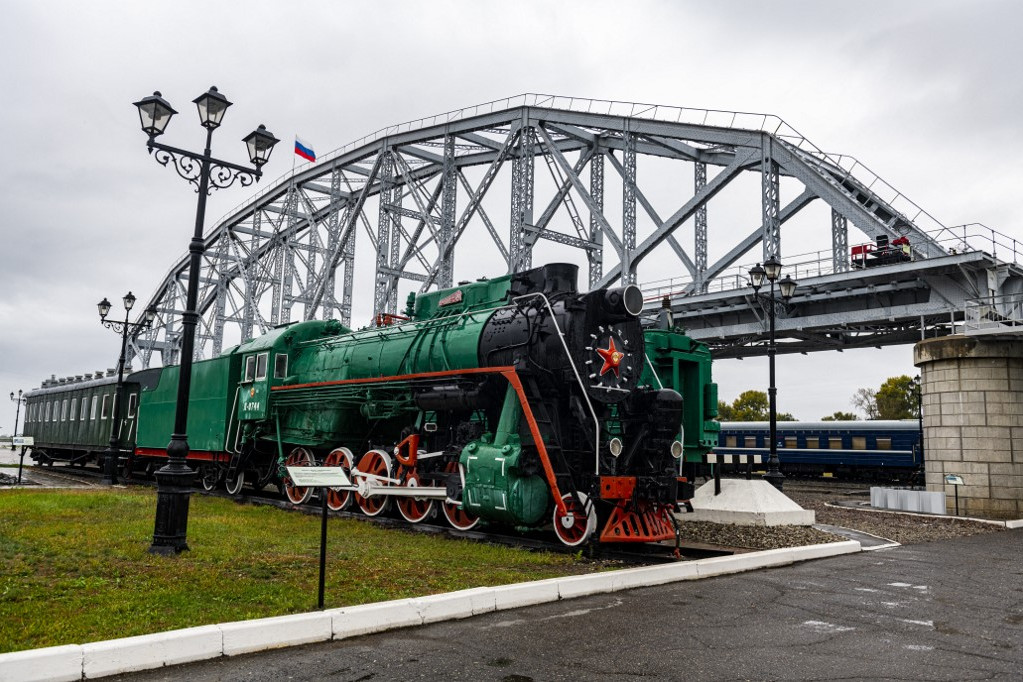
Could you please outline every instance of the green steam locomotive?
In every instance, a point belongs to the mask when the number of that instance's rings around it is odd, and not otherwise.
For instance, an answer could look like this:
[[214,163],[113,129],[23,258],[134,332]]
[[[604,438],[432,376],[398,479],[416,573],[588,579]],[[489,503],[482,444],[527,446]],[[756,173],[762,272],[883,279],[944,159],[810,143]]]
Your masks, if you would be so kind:
[[[468,530],[481,522],[529,529],[550,525],[561,542],[572,547],[595,538],[602,542],[654,542],[677,537],[672,511],[692,494],[685,463],[698,461],[717,443],[716,388],[710,378],[711,359],[706,347],[672,328],[667,310],[649,330],[641,327],[642,294],[635,286],[578,293],[575,265],[556,264],[427,294],[410,295],[404,315],[381,315],[374,327],[353,331],[332,320],[303,322],[282,326],[193,366],[188,425],[189,458],[206,490],[222,484],[234,495],[245,486],[278,485],[294,504],[306,502],[314,491],[293,484],[286,467],[328,466],[341,468],[349,484],[326,489],[328,507],[338,511],[353,506],[367,516],[381,515],[392,506],[412,524],[441,514],[453,528]],[[49,383],[27,395],[30,417],[24,433],[35,437],[34,458],[43,462],[100,458],[111,428],[117,429],[125,470],[152,468],[164,459],[174,417],[178,370],[175,366],[133,373],[125,380],[127,411],[104,424],[112,381],[104,377]]]

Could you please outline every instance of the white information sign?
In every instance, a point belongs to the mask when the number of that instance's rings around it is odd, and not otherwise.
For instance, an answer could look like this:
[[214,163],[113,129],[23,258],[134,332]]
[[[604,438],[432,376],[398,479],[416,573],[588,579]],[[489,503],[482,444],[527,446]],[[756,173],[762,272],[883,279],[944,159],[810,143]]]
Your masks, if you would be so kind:
[[946,483],[950,484],[955,486],[964,485],[964,480],[960,475],[956,474],[947,474],[944,478]]
[[12,441],[12,445],[17,446],[34,446],[34,437],[27,437],[21,436],[19,437],[13,437]]
[[352,485],[343,467],[322,467],[290,466],[286,468],[290,477],[295,485],[299,487],[335,487]]

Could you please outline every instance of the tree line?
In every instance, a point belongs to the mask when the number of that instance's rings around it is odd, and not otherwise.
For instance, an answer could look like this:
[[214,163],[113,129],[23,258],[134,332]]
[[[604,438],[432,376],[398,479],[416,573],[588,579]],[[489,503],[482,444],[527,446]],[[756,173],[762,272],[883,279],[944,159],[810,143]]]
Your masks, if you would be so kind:
[[[868,388],[861,388],[856,391],[851,400],[852,405],[865,415],[867,420],[887,419],[894,420],[915,418],[919,417],[919,387],[914,379],[906,375],[887,378],[878,389]],[[718,401],[718,419],[722,421],[767,421],[770,417],[768,395],[764,391],[748,390],[743,392],[730,404],[723,401]],[[821,421],[856,421],[861,417],[855,412],[836,411],[832,414],[820,418]],[[777,421],[797,421],[792,414],[779,411],[777,415]]]

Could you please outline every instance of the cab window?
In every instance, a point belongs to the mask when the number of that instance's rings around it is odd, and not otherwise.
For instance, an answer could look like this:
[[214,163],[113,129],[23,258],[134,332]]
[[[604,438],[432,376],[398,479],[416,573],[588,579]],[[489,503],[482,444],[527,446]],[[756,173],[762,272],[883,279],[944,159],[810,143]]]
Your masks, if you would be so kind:
[[136,409],[137,401],[137,394],[129,394],[128,405],[127,418],[134,418]]
[[268,359],[269,353],[260,353],[256,358],[255,379],[258,381],[266,378],[267,373]]
[[255,376],[255,356],[249,356],[245,361],[245,368],[243,376],[243,382],[252,382]]
[[274,379],[283,379],[287,377],[288,365],[288,354],[275,354],[275,360]]

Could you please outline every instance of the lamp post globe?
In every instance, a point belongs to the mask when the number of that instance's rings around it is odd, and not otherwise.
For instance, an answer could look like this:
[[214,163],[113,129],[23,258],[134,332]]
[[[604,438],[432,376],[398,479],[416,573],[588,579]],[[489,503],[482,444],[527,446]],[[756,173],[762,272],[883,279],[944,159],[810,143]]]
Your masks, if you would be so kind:
[[263,167],[278,140],[262,125],[243,140],[253,167],[246,167],[212,157],[211,149],[212,134],[222,123],[225,112],[233,104],[214,86],[194,100],[202,127],[206,129],[206,144],[201,154],[162,144],[156,141],[175,112],[158,92],[137,102],[143,131],[148,135],[147,147],[158,163],[174,168],[181,177],[195,186],[198,196],[194,229],[189,248],[189,262],[185,309],[183,313],[177,393],[173,431],[166,449],[168,463],[156,472],[158,497],[153,538],[149,551],[156,554],[174,555],[188,549],[187,540],[188,505],[195,473],[186,463],[189,451],[186,433],[195,335],[199,315],[197,311],[201,258],[205,249],[203,234],[207,196],[215,189],[225,189],[237,181],[245,187],[260,179]]

